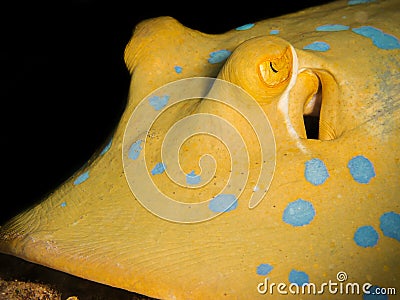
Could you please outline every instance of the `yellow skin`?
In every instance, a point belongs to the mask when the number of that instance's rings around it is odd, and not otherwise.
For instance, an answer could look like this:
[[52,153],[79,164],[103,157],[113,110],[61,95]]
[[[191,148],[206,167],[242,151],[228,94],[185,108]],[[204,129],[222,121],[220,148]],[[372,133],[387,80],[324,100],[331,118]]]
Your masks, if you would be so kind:
[[[265,288],[265,277],[275,284],[296,282],[291,275],[308,276],[308,281],[318,286],[331,280],[338,283],[337,274],[342,271],[348,274],[347,282],[397,288],[399,293],[400,248],[399,235],[400,124],[399,119],[400,70],[399,29],[395,21],[400,19],[400,1],[388,0],[365,4],[353,5],[340,1],[289,15],[262,21],[217,35],[205,34],[185,27],[170,17],[150,19],[138,24],[125,52],[125,61],[132,75],[128,104],[106,152],[100,149],[86,165],[42,202],[17,216],[0,228],[0,251],[98,282],[162,299],[244,299],[294,297],[287,287],[288,295],[282,296],[276,289],[264,295],[257,290]],[[160,149],[163,135],[174,122],[195,112],[212,113],[227,119],[239,129],[249,152],[249,178],[235,208],[204,222],[183,223],[166,220],[148,211],[134,196],[124,174],[124,133],[131,115],[144,98],[158,88],[173,81],[190,77],[215,77],[239,85],[256,100],[268,118],[273,132],[276,147],[274,175],[263,200],[251,210],[247,203],[256,182],[260,155],[252,135],[241,118],[226,105],[207,100],[183,103],[171,108],[164,118],[154,124],[147,141],[149,149]],[[165,173],[152,177],[166,194],[186,202],[197,202],[207,199],[223,186],[230,169],[228,154],[213,137],[200,137],[181,146],[180,159],[185,173],[195,170],[199,174],[198,157],[210,150],[219,164],[212,187],[197,199],[192,189],[168,185]],[[308,139],[302,115],[319,115],[319,139]],[[356,32],[361,26],[372,26],[383,33],[377,37],[369,37]],[[331,48],[325,51],[310,50],[305,47],[317,41],[323,42]],[[319,31],[316,27],[334,24],[349,26],[338,31]],[[212,61],[213,53],[220,50],[228,50],[231,55],[220,61]],[[145,158],[152,165],[160,159],[160,151],[153,150]],[[348,295],[337,293],[335,299],[350,299]],[[293,206],[298,199],[311,206]],[[321,298],[330,299],[331,295],[326,288]],[[305,215],[296,215],[296,209],[304,210]],[[362,300],[362,293],[354,298]]]

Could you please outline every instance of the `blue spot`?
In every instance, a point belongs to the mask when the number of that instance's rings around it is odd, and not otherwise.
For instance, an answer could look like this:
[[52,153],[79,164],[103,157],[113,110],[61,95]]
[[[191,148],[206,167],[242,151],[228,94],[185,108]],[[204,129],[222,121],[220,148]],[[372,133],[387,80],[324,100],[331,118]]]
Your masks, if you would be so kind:
[[355,233],[354,236],[354,240],[358,246],[365,247],[372,247],[376,245],[378,241],[379,237],[377,232],[373,227],[368,225],[369,226],[363,226],[358,228]]
[[380,218],[380,228],[385,236],[396,239],[396,240],[400,241],[400,214],[393,212],[388,212],[383,214]]
[[208,60],[208,62],[212,64],[219,63],[223,61],[229,57],[231,53],[231,51],[227,50],[219,50],[210,53],[210,57]]
[[74,182],[74,185],[77,185],[82,183],[88,179],[89,177],[89,171],[87,171],[78,176]]
[[322,184],[326,181],[329,176],[327,169],[323,161],[319,159],[315,158],[313,158],[305,163],[305,177],[307,181],[308,181],[314,185],[318,185]]
[[314,42],[310,44],[303,47],[304,50],[310,50],[324,52],[329,50],[330,48],[329,44],[328,44],[325,42]]
[[130,159],[135,160],[137,159],[142,149],[141,143],[142,145],[142,140],[139,140],[137,141],[131,145],[129,149],[128,156]]
[[104,147],[100,154],[100,155],[104,155],[107,151],[108,152],[111,147],[112,143],[112,139],[110,139],[109,143]]
[[152,170],[151,173],[153,175],[161,174],[163,173],[165,169],[165,165],[163,163],[159,162],[159,164],[158,162]]
[[351,159],[348,164],[348,167],[352,176],[354,180],[360,183],[366,184],[369,183],[372,178],[375,177],[375,173],[374,168],[372,164],[368,159],[363,156],[359,155],[361,156],[356,156]]
[[389,50],[394,49],[400,49],[400,42],[395,36],[387,34],[380,30],[374,27],[370,26],[364,26],[357,28],[353,28],[352,31],[356,33],[371,39],[374,45],[381,49]]
[[68,204],[64,201],[65,202],[62,202],[60,206],[62,207],[66,207],[67,205]]
[[215,197],[209,202],[209,209],[215,212],[227,212],[233,210],[237,208],[238,202],[236,196],[231,194],[220,194]]
[[274,35],[280,34],[279,33],[280,31],[276,29],[272,30],[270,30],[269,34]]
[[300,199],[295,201],[288,204],[284,211],[283,216],[283,221],[291,225],[296,226],[302,226],[310,223],[313,219],[315,215],[315,211],[313,206],[310,202]]
[[330,32],[335,31],[344,31],[349,29],[349,26],[338,24],[326,24],[328,25],[323,25],[316,28],[316,31],[326,31]]
[[257,274],[260,275],[266,275],[270,273],[272,271],[273,267],[271,265],[267,264],[260,264],[257,268]]
[[301,286],[304,284],[310,283],[309,282],[309,277],[305,272],[299,271],[292,269],[289,275],[289,282],[295,284],[299,286]]
[[254,27],[255,24],[254,23],[248,23],[250,24],[246,24],[238,27],[235,29],[240,31],[243,30],[247,30],[253,27]]
[[168,94],[163,96],[153,96],[148,99],[149,102],[151,106],[153,106],[156,111],[160,110],[166,106],[168,102],[169,98]]
[[387,295],[382,293],[382,290],[378,290],[378,291],[376,290],[381,288],[380,287],[375,285],[374,285],[369,288],[369,294],[365,293],[363,295],[363,300],[387,300],[389,299]]
[[186,182],[189,184],[193,184],[191,185],[198,184],[199,184],[201,180],[201,176],[194,174],[196,173],[192,170],[189,174],[186,175]]
[[348,3],[348,5],[354,5],[368,3],[375,2],[375,0],[349,0]]
[[182,67],[178,66],[175,66],[174,68],[176,73],[180,74],[182,71]]

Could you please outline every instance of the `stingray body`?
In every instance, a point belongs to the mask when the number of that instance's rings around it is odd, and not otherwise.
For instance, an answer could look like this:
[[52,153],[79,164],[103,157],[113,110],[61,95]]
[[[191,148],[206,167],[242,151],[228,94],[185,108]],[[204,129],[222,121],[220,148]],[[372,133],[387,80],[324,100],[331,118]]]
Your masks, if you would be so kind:
[[[339,1],[287,15],[244,25],[222,34],[211,35],[187,28],[171,17],[149,19],[138,24],[126,48],[125,61],[132,76],[128,104],[110,142],[67,181],[39,204],[16,216],[0,228],[0,251],[30,261],[98,282],[162,299],[248,299],[308,296],[313,293],[326,298],[347,299],[350,292],[357,300],[378,288],[400,288],[400,209],[399,205],[400,151],[400,41],[400,1]],[[310,291],[298,288],[306,282]]]

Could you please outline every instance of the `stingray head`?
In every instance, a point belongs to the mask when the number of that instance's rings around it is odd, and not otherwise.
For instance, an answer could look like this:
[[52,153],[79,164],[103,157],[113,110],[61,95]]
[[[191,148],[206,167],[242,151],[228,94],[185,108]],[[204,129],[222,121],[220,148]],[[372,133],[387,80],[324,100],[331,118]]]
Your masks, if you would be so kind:
[[[0,251],[98,282],[163,299],[212,299],[216,298],[251,299],[282,296],[278,291],[267,289],[268,284],[295,288],[304,283],[313,283],[320,290],[329,281],[340,283],[347,278],[361,287],[364,283],[384,287],[395,287],[399,280],[399,160],[399,43],[395,35],[400,35],[399,29],[392,26],[399,18],[398,1],[384,1],[365,6],[365,14],[374,16],[361,28],[358,8],[338,2],[294,14],[243,26],[222,34],[210,35],[187,28],[172,18],[164,17],[146,20],[137,25],[125,52],[125,62],[132,76],[128,104],[111,140],[84,166],[42,202],[15,217],[0,228]],[[347,23],[333,25],[340,20]]]
[[[272,104],[280,108],[281,113],[285,115],[286,128],[293,138],[327,140],[335,139],[342,135],[344,129],[343,122],[337,121],[345,118],[341,103],[344,99],[335,75],[331,73],[331,68],[342,75],[346,70],[336,70],[332,67],[333,63],[328,60],[321,60],[317,55],[296,49],[288,42],[281,38],[273,36],[262,36],[249,39],[239,45],[227,60],[217,77],[238,85],[250,93],[262,107],[266,107]],[[351,110],[352,103],[344,101],[343,105]]]

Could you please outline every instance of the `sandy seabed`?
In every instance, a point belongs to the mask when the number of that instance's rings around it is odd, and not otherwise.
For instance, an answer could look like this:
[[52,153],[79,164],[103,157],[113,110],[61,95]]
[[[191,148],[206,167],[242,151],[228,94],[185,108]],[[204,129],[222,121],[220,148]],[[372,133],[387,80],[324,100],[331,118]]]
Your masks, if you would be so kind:
[[8,255],[0,254],[0,300],[96,300],[148,300],[155,299],[120,289],[111,287],[87,280],[36,264]]

